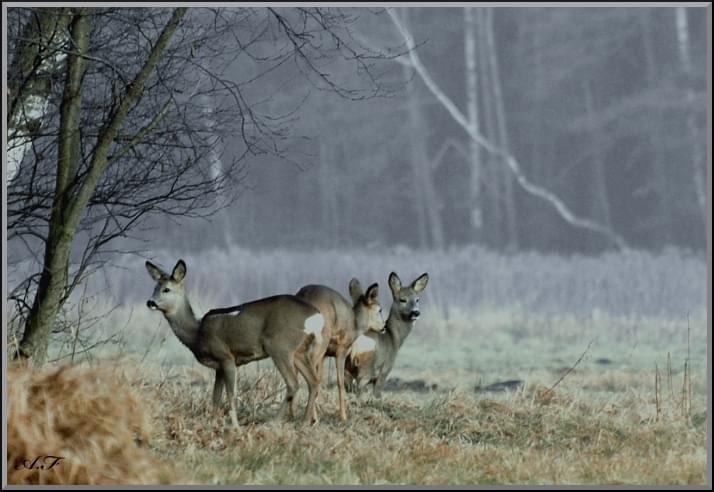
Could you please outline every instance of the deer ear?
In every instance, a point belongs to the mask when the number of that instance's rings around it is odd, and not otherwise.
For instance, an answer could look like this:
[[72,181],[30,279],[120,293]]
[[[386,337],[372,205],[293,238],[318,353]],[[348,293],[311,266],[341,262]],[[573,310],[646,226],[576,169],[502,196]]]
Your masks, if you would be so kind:
[[358,279],[353,277],[349,283],[349,293],[354,305],[356,304],[362,296],[364,292]]
[[424,273],[419,277],[412,283],[412,287],[417,293],[421,293],[425,288],[428,282],[428,278],[429,278],[427,273]]
[[372,305],[378,301],[379,287],[377,283],[373,283],[367,290],[365,296],[368,305]]
[[388,284],[394,296],[396,296],[399,291],[402,287],[402,283],[398,276],[395,272],[391,272],[388,279]]
[[172,272],[171,276],[173,280],[177,282],[181,282],[185,277],[187,271],[187,267],[184,261],[181,259],[179,259]]
[[162,270],[149,261],[146,261],[145,264],[147,270],[149,274],[154,281],[158,281],[164,274]]

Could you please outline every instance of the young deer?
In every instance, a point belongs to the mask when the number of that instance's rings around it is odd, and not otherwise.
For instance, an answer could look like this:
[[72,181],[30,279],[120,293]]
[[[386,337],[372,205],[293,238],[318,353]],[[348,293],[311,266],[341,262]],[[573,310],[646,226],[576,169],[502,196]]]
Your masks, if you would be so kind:
[[382,309],[378,301],[378,284],[374,283],[364,292],[357,278],[353,278],[349,284],[349,291],[353,302],[351,306],[340,293],[329,287],[321,285],[306,285],[295,294],[317,308],[326,320],[319,340],[312,344],[310,358],[315,366],[321,383],[324,378],[324,357],[328,356],[336,358],[337,382],[339,401],[339,416],[342,421],[347,420],[344,379],[345,361],[350,348],[355,339],[369,331],[380,332],[385,324],[381,314]]
[[428,274],[424,273],[407,287],[403,287],[401,281],[396,273],[392,272],[389,277],[388,283],[392,293],[393,301],[384,331],[380,333],[367,333],[356,340],[352,346],[346,362],[346,376],[349,381],[349,387],[358,393],[361,380],[366,380],[373,385],[373,392],[375,397],[380,398],[382,387],[393,367],[397,353],[408,336],[420,314],[419,307],[419,296],[426,287],[428,280]]
[[223,309],[210,310],[200,320],[195,317],[187,296],[184,285],[187,268],[184,260],[178,260],[170,276],[147,260],[146,267],[156,285],[151,299],[146,302],[150,309],[161,311],[178,339],[191,351],[200,363],[216,371],[213,392],[213,405],[219,406],[224,386],[230,406],[230,415],[234,426],[238,427],[234,395],[237,367],[253,361],[271,357],[287,386],[287,393],[278,415],[284,415],[286,408],[289,416],[293,417],[293,401],[299,386],[297,371],[301,373],[309,386],[309,396],[305,414],[306,418],[316,419],[315,402],[319,388],[319,379],[314,367],[308,360],[310,344],[320,339],[324,323],[324,319],[317,309],[299,298],[289,295],[274,296]]

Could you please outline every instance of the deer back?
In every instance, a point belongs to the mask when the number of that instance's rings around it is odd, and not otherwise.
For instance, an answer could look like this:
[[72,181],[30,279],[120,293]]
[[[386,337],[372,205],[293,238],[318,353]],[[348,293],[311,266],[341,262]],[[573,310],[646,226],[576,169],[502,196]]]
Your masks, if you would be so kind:
[[[266,344],[283,347],[287,351],[293,351],[300,347],[309,335],[320,335],[323,323],[315,317],[320,314],[317,309],[299,298],[289,295],[281,295],[269,297],[230,308],[209,311],[202,319],[200,331],[200,349],[216,356],[224,355],[226,351],[238,360],[243,358],[253,360],[267,356],[265,350]],[[313,328],[319,325],[318,334]]]
[[325,327],[323,331],[323,336],[329,339],[327,355],[334,355],[339,345],[348,345],[355,337],[355,323],[352,307],[340,293],[329,287],[322,285],[307,285],[299,290],[296,296],[318,309],[325,319]]

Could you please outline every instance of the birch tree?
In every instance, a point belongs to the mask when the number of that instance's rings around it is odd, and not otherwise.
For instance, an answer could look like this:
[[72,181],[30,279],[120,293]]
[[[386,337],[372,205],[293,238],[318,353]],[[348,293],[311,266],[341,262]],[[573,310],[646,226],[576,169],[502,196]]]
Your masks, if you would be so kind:
[[[421,100],[415,83],[407,84],[407,110],[411,143],[410,148],[410,156],[411,176],[414,189],[413,198],[418,220],[420,235],[420,242],[422,247],[443,250],[445,245],[444,230],[441,215],[441,204],[434,185],[431,165],[428,159],[428,149],[426,141],[427,130],[424,123],[426,119],[421,110]],[[403,75],[406,84],[411,77],[411,70],[403,65]],[[409,19],[405,9],[404,23],[408,23]]]
[[[694,113],[691,109],[686,119],[688,133],[691,140],[691,156],[690,160],[693,170],[692,174],[695,193],[703,222],[707,224],[706,181],[706,174],[704,168],[703,136],[699,130]],[[675,22],[678,48],[679,62],[688,84],[693,72],[690,51],[689,30],[686,7],[675,7]],[[686,103],[692,107],[695,99],[694,91],[688,85],[686,89]]]
[[91,31],[91,16],[86,9],[79,8],[72,11],[69,23],[72,51],[68,54],[65,84],[61,109],[56,181],[42,270],[36,295],[25,326],[25,330],[19,349],[20,354],[43,362],[47,351],[51,329],[67,287],[71,244],[84,211],[110,161],[110,148],[123,125],[128,113],[137,102],[143,90],[145,83],[163,55],[169,42],[185,13],[186,9],[176,9],[158,36],[150,53],[133,79],[123,90],[122,96],[103,130],[98,136],[95,149],[83,179],[79,182],[81,108]]
[[[464,7],[464,43],[466,86],[466,120],[468,131],[474,134],[480,134],[478,103],[478,84],[476,43],[475,39],[476,23],[473,7]],[[471,160],[470,164],[471,214],[471,225],[475,232],[476,237],[480,239],[480,232],[483,225],[483,219],[481,191],[481,177],[482,173],[481,148],[476,140],[470,139],[470,152]]]
[[7,164],[6,175],[7,183],[11,182],[17,173],[26,154],[30,149],[35,136],[41,129],[52,94],[53,79],[61,72],[61,66],[65,58],[65,49],[67,41],[67,26],[70,16],[63,8],[42,8],[34,11],[18,19],[20,32],[16,34],[17,43],[12,46],[15,53],[10,73],[15,74],[8,79],[7,144]]
[[[488,69],[491,92],[494,108],[497,132],[497,145],[508,152],[510,148],[507,126],[502,84],[501,83],[500,71],[494,33],[493,24],[494,9],[488,6],[484,11],[485,55],[488,61]],[[506,247],[512,251],[518,248],[518,231],[516,205],[512,175],[503,163],[498,162],[498,175],[502,191],[501,199],[503,204],[506,235]]]

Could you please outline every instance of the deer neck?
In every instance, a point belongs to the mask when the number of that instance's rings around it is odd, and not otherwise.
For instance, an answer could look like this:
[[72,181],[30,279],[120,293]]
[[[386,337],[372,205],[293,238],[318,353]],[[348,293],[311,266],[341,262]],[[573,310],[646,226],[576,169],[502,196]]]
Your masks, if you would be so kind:
[[165,316],[173,332],[181,342],[193,352],[196,346],[197,335],[200,322],[195,316],[190,304],[187,299],[177,310],[169,314],[165,313]]
[[386,323],[386,330],[392,339],[396,348],[400,348],[412,330],[414,323],[413,321],[406,321],[402,319],[397,310],[393,305]]

